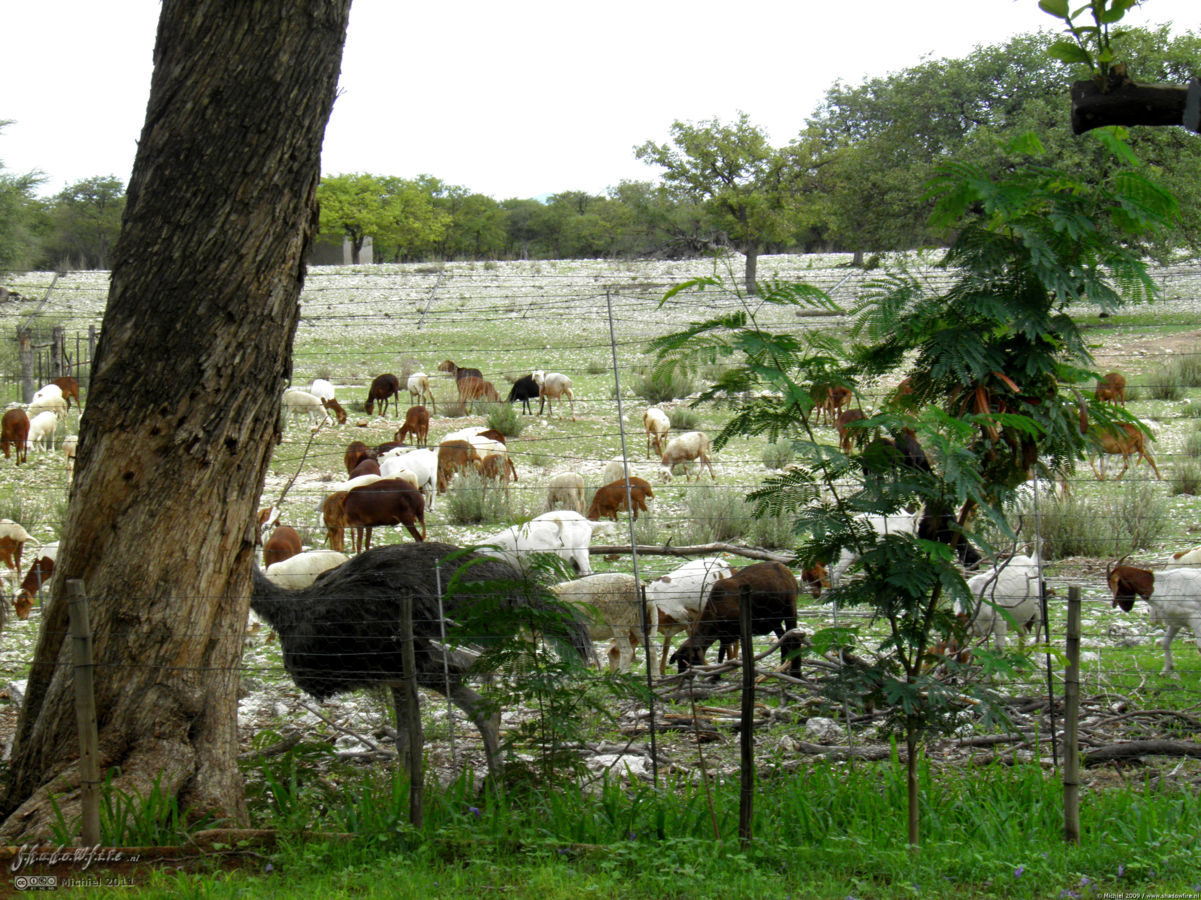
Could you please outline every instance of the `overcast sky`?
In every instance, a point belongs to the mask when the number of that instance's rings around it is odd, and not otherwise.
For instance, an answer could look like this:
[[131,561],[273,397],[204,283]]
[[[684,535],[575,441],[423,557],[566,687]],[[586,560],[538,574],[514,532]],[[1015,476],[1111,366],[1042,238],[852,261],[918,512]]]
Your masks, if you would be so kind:
[[[600,193],[624,179],[655,180],[659,171],[635,160],[632,147],[648,140],[666,141],[673,120],[732,119],[742,110],[780,146],[793,139],[836,79],[852,85],[934,58],[965,56],[977,46],[1002,43],[1015,34],[1058,28],[1057,21],[1038,10],[1037,0],[733,0],[613,0],[597,5],[544,0],[419,2],[354,0],[340,81],[340,93],[327,129],[322,160],[323,174],[363,172],[410,178],[424,173],[496,198],[536,197],[572,189]],[[5,0],[0,13],[0,32],[5,35],[5,73],[0,82],[0,120],[13,120],[0,134],[0,160],[11,174],[38,170],[47,178],[39,192],[48,196],[83,178],[112,175],[127,183],[148,95],[159,0]],[[1131,25],[1173,24],[1175,34],[1201,27],[1199,0],[1149,0],[1125,19]]]

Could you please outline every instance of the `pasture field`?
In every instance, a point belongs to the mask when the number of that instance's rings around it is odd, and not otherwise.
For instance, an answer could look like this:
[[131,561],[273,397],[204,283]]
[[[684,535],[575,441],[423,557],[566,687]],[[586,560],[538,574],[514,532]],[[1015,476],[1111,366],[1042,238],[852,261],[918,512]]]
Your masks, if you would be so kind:
[[[717,481],[666,480],[656,460],[647,457],[640,416],[648,404],[635,390],[653,367],[647,340],[744,304],[726,289],[686,290],[661,303],[667,289],[693,278],[714,275],[732,284],[730,268],[705,262],[564,261],[321,268],[309,272],[295,347],[293,385],[306,388],[317,377],[332,380],[350,420],[311,432],[307,422],[287,421],[260,503],[277,502],[309,546],[324,546],[318,504],[344,478],[343,451],[352,439],[372,445],[391,440],[409,403],[402,384],[398,410],[370,417],[362,410],[368,384],[377,373],[428,372],[438,402],[429,444],[454,429],[487,423],[483,414],[453,416],[454,384],[436,368],[445,359],[481,369],[504,396],[512,380],[535,369],[564,372],[575,383],[575,411],[557,405],[552,415],[519,416],[521,430],[507,444],[519,474],[507,500],[494,491],[483,521],[465,521],[452,492],[439,496],[426,518],[430,538],[467,545],[545,510],[546,484],[555,473],[577,471],[593,491],[607,462],[627,451],[631,472],[653,483],[656,499],[632,530],[636,543],[680,546],[720,539],[787,552],[787,523],[770,527],[750,523],[743,497],[770,472],[763,438],[736,439],[715,455]],[[1201,727],[1201,656],[1184,635],[1175,644],[1176,675],[1160,677],[1159,635],[1141,602],[1130,615],[1111,608],[1104,584],[1105,563],[1131,550],[1136,564],[1162,567],[1175,552],[1201,543],[1201,472],[1190,493],[1174,492],[1201,461],[1201,374],[1191,379],[1190,363],[1201,373],[1201,270],[1185,265],[1155,271],[1164,299],[1105,318],[1083,308],[1078,315],[1100,370],[1125,372],[1133,390],[1129,408],[1148,422],[1157,438],[1151,448],[1164,478],[1157,481],[1145,464],[1132,467],[1121,480],[1099,481],[1082,465],[1070,485],[1084,529],[1099,552],[1070,554],[1050,562],[1052,641],[1061,644],[1067,586],[1078,583],[1085,593],[1083,686],[1093,744],[1139,736],[1192,740]],[[389,705],[375,694],[346,695],[319,704],[299,693],[281,668],[278,643],[265,626],[247,635],[239,722],[244,750],[260,735],[296,731],[350,759],[378,759],[379,733],[388,725]],[[995,747],[978,740],[990,733],[967,718],[958,735],[931,745],[937,780],[1001,759],[1047,770],[1049,743],[1039,724],[1047,680],[1039,654],[1034,669],[1006,685],[1020,739]],[[694,698],[663,685],[659,713],[686,719],[693,698],[717,724],[701,750],[688,729],[672,727],[658,734],[659,769],[695,791],[702,771],[736,780],[737,733],[721,723],[721,709],[737,703],[732,675]],[[65,512],[67,482],[61,455],[32,453],[26,467],[0,460],[0,515],[18,520],[41,542],[55,540]],[[579,758],[591,777],[645,783],[649,776],[645,702],[614,700],[612,719],[590,723]],[[757,754],[765,773],[796,773],[817,757],[803,723],[813,713],[838,714],[799,691],[768,683]],[[433,694],[427,696],[427,755],[441,782],[449,784],[464,765],[482,766],[475,730]],[[846,310],[854,308],[856,291],[872,274],[848,269],[845,256],[762,258],[763,279],[803,279],[822,287]],[[76,331],[100,323],[108,273],[76,273],[60,278],[37,315]],[[27,672],[40,619],[37,608],[27,622],[10,617],[0,642],[0,685],[15,685],[0,703],[0,742],[11,742],[21,681]],[[748,307],[766,328],[847,330],[847,316],[803,315],[751,303]],[[1146,760],[1157,788],[1194,794],[1201,770],[1194,759]],[[874,623],[801,595],[803,629],[851,623],[869,645]],[[678,399],[659,404],[692,427],[714,434],[729,414],[728,406]],[[32,313],[51,282],[49,273],[30,273],[6,285],[32,300],[0,306],[9,326]],[[870,887],[835,876],[809,896],[913,896],[900,883]],[[599,891],[615,896],[656,896],[654,889],[622,890],[604,865],[584,863]],[[887,770],[887,742],[869,715],[856,718],[853,744],[881,749]],[[647,581],[682,564],[678,557],[639,554],[637,575]],[[1201,879],[1201,861],[1177,861],[1170,883],[1185,887]],[[575,896],[552,864],[539,872],[550,896]],[[632,532],[624,515],[593,543],[629,544]],[[592,556],[595,571],[631,571],[630,556]],[[1087,788],[1098,791],[1126,777],[1090,768]],[[909,264],[933,284],[947,277],[928,258]],[[375,544],[408,541],[403,529],[375,529]],[[516,729],[537,711],[508,708],[504,728]],[[999,881],[979,896],[1046,896],[1025,887],[1006,894]],[[676,866],[710,871],[678,846],[672,848]],[[467,874],[447,896],[487,889]],[[439,860],[413,881],[433,893]],[[519,884],[532,870],[510,879],[492,859],[495,885]],[[768,884],[750,880],[744,896],[772,896]],[[892,383],[858,400],[871,412]],[[692,373],[694,392],[717,374],[715,368]],[[710,896],[696,885],[678,896]]]

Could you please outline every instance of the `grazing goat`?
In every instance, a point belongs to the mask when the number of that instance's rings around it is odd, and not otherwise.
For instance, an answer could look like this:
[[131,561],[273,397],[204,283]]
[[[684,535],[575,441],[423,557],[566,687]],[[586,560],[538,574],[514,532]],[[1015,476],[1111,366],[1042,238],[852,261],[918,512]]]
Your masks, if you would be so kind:
[[659,675],[665,675],[672,638],[682,631],[692,631],[708,598],[714,583],[733,574],[733,569],[727,562],[715,557],[695,559],[647,584],[646,595],[648,605],[655,608],[659,633],[662,637],[662,650],[659,662]]
[[701,475],[701,466],[708,466],[712,480],[717,481],[709,455],[710,443],[707,435],[699,431],[690,431],[672,438],[666,445],[661,460],[666,479],[670,481],[672,470],[675,466],[681,464],[685,465],[686,481],[691,479],[691,463],[696,460],[699,464],[697,477],[698,483]]
[[336,388],[328,379],[318,378],[313,380],[307,392],[323,400],[328,400],[335,399],[336,393]]
[[26,620],[31,612],[34,599],[53,574],[59,543],[55,542],[42,548],[41,554],[30,566],[13,601],[19,619]]
[[65,460],[65,466],[68,479],[72,479],[77,452],[78,440],[78,435],[69,435],[64,438],[61,447]]
[[377,454],[363,442],[355,440],[348,445],[344,454],[344,464],[348,473],[353,472],[356,467],[365,459],[370,459],[375,458]]
[[[347,526],[354,529],[354,549],[356,553],[370,548],[373,526],[403,525],[417,541],[425,541],[426,529],[424,518],[424,498],[420,490],[402,478],[386,478],[348,490],[344,505]],[[419,533],[416,527],[418,522],[422,526]]]
[[608,484],[626,477],[627,466],[625,458],[621,456],[617,456],[607,463],[602,473],[600,481],[601,485]]
[[1181,566],[1201,566],[1201,547],[1196,547],[1186,551],[1180,551],[1173,554],[1173,558],[1174,562]]
[[475,401],[500,402],[500,397],[492,383],[480,377],[472,376],[466,376],[456,380],[459,402],[469,411],[473,410]]
[[1145,458],[1155,473],[1157,479],[1162,479],[1154,459],[1145,447],[1146,434],[1135,425],[1130,423],[1119,423],[1114,427],[1094,425],[1088,429],[1088,434],[1094,445],[1094,453],[1090,454],[1090,463],[1098,480],[1105,480],[1103,458],[1101,462],[1102,469],[1098,471],[1095,457],[1102,454],[1123,456],[1123,468],[1118,474],[1118,479],[1126,472],[1132,455],[1137,455],[1136,464]]
[[322,504],[322,516],[326,531],[327,542],[332,551],[345,552],[345,529],[347,525],[344,507],[347,491],[337,491],[326,497]]
[[52,383],[44,386],[35,393],[27,409],[28,414],[31,420],[44,411],[51,411],[61,417],[65,417],[68,409],[68,405],[59,386]]
[[545,404],[548,417],[554,413],[550,400],[561,400],[565,398],[570,402],[571,416],[574,421],[574,398],[572,382],[569,377],[561,373],[539,371],[532,372],[532,376],[539,388],[540,404],[538,415],[541,415]]
[[410,374],[407,380],[407,387],[411,404],[424,406],[426,397],[428,397],[432,408],[436,414],[436,401],[427,374],[422,372]]
[[506,400],[511,403],[519,400],[522,404],[522,411],[527,414],[531,414],[530,400],[540,398],[540,389],[532,374],[527,374],[516,380],[513,384]]
[[611,517],[616,523],[618,510],[629,510],[632,502],[632,518],[637,521],[639,510],[647,512],[646,498],[654,498],[653,489],[647,481],[637,476],[632,476],[627,479],[623,478],[598,488],[589,507],[587,518],[594,521],[604,517]]
[[349,557],[345,553],[332,549],[318,549],[302,552],[266,567],[264,575],[278,587],[290,590],[297,590],[311,585],[319,575],[348,561]]
[[482,380],[483,376],[479,369],[466,367],[460,367],[448,358],[437,366],[439,372],[448,373],[454,378],[456,382],[467,377],[475,377]]
[[425,496],[426,508],[432,510],[434,502],[435,489],[438,466],[438,455],[436,451],[425,448],[394,455],[390,454],[381,459],[381,474],[385,477],[392,477],[402,471],[408,471],[416,476],[417,486]]
[[69,411],[73,399],[77,408],[81,406],[78,381],[72,376],[60,376],[52,379],[50,383],[58,387]]
[[1142,597],[1151,608],[1151,621],[1163,623],[1166,630],[1162,643],[1165,660],[1161,675],[1170,674],[1174,667],[1170,643],[1182,628],[1188,627],[1192,632],[1199,651],[1201,651],[1201,570],[1190,568],[1175,569],[1157,572],[1119,564],[1111,569],[1107,568],[1107,584],[1114,594],[1112,604],[1130,613],[1137,598]]
[[796,605],[798,591],[796,578],[788,567],[779,562],[765,562],[747,566],[714,584],[692,634],[671,657],[681,673],[692,666],[704,665],[706,648],[719,640],[718,663],[722,662],[740,637],[740,592],[743,585],[749,586],[751,610],[751,633],[757,635],[773,633],[779,638],[782,661],[788,663],[792,674],[799,674],[799,660],[793,653],[800,648],[799,638],[785,635],[797,628]]
[[482,468],[482,459],[478,451],[468,440],[457,440],[441,441],[437,453],[437,470],[436,493],[441,494],[447,490],[453,477],[457,472],[472,469],[479,473]]
[[567,472],[552,476],[548,484],[547,510],[564,509],[583,514],[584,510],[585,482],[583,477],[577,472]]
[[528,557],[536,553],[552,553],[570,565],[577,575],[590,575],[589,545],[595,524],[580,514],[565,510],[556,510],[538,516],[520,526],[512,526],[479,541],[479,552],[503,558],[515,567],[525,570]]
[[810,395],[818,411],[818,418],[819,424],[833,425],[838,416],[849,403],[853,397],[852,389],[839,385],[833,385],[829,383],[816,383],[810,391]]
[[313,420],[322,425],[329,420],[329,413],[324,400],[306,391],[296,388],[289,388],[284,391],[282,402],[285,411],[297,417],[307,415]]
[[[551,588],[558,599],[577,608],[588,625],[590,637],[593,641],[610,640],[607,653],[609,670],[624,673],[630,672],[636,650],[643,640],[641,604],[637,581],[632,575],[624,573],[602,573],[558,584]],[[647,635],[653,639],[657,633],[657,615],[654,607],[648,604],[646,612]]]
[[[870,527],[878,537],[882,537],[892,534],[916,534],[918,523],[916,514],[903,511],[898,511],[887,515],[866,513],[857,514],[853,521],[859,525]],[[856,551],[848,547],[843,547],[838,560],[830,571],[829,576],[832,582],[836,584],[841,583],[851,566],[860,557]]]
[[21,573],[21,557],[25,543],[30,540],[30,535],[22,526],[10,519],[0,519],[0,560],[10,569],[15,570],[19,578]]
[[1126,402],[1125,391],[1127,382],[1124,376],[1117,372],[1113,372],[1105,374],[1102,379],[1096,382],[1095,399],[1102,402],[1110,402],[1125,406]]
[[[290,592],[277,587],[255,568],[250,607],[279,633],[284,665],[299,688],[320,700],[357,688],[381,685],[392,686],[398,719],[397,745],[403,760],[407,755],[411,730],[420,726],[407,720],[397,687],[401,684],[403,642],[397,638],[395,624],[401,620],[402,598],[411,598],[418,685],[443,693],[465,712],[481,733],[490,774],[500,777],[499,711],[464,683],[474,657],[467,653],[448,649],[442,629],[451,630],[453,620],[465,618],[483,602],[495,602],[500,609],[552,608],[549,592],[534,589],[506,563],[466,553],[451,545],[433,542],[387,546],[367,551],[323,576],[309,587]],[[585,660],[592,654],[584,624],[564,619],[547,630],[569,644]],[[479,625],[470,639],[494,643],[513,639],[511,617],[479,617]]]
[[486,487],[487,481],[497,481],[503,485],[506,497],[509,498],[509,484],[518,480],[517,470],[507,454],[491,453],[484,456],[481,465],[481,473]]
[[365,458],[358,463],[354,469],[349,474],[349,478],[353,480],[365,475],[373,475],[378,477],[382,477],[382,473],[380,463],[374,458]]
[[25,410],[18,407],[5,411],[0,420],[0,446],[6,459],[10,456],[10,444],[14,445],[16,464],[21,464],[27,460],[27,446],[30,427],[30,420]]
[[30,422],[28,438],[28,445],[39,445],[42,449],[52,451],[54,447],[54,441],[58,424],[58,415],[50,410],[46,410],[34,416]]
[[412,406],[407,410],[404,422],[394,435],[394,440],[400,444],[404,444],[408,436],[412,435],[416,447],[421,448],[427,446],[430,421],[430,412],[425,406]]
[[852,409],[841,413],[836,418],[835,425],[841,451],[845,454],[849,454],[855,445],[863,445],[868,433],[861,428],[853,427],[854,423],[861,422],[867,418],[864,412],[858,409]]
[[299,533],[291,526],[279,525],[274,530],[271,536],[264,542],[263,559],[263,565],[267,567],[296,555],[302,552],[303,546]]
[[978,601],[970,611],[957,604],[956,612],[966,616],[971,631],[979,638],[995,637],[998,650],[1005,650],[1006,638],[1011,625],[1026,631],[1036,628],[1041,618],[1040,593],[1040,563],[1036,557],[1014,556],[1007,561],[989,571],[978,574],[967,580],[968,589]]
[[365,412],[369,415],[373,414],[376,402],[380,403],[380,415],[386,418],[389,399],[398,394],[400,389],[398,377],[393,374],[381,374],[374,378],[369,388],[368,396],[364,405]]
[[657,456],[661,459],[663,454],[664,447],[663,442],[668,436],[671,426],[670,419],[667,413],[657,407],[650,407],[643,413],[643,420],[647,441],[647,458],[650,458],[652,445]]
[[321,400],[323,406],[327,412],[333,415],[338,424],[346,424],[348,417],[345,410],[336,399],[331,398]]

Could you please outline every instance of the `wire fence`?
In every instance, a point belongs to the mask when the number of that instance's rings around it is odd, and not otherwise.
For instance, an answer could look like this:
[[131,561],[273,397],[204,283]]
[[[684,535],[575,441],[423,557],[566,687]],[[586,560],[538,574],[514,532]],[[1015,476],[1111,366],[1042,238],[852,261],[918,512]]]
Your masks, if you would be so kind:
[[[454,507],[462,484],[435,498],[426,515],[431,538],[462,545],[479,543],[546,510],[549,478],[578,471],[592,492],[625,443],[630,471],[654,483],[655,501],[632,530],[624,515],[595,536],[593,543],[642,545],[637,572],[644,583],[674,570],[683,562],[649,548],[745,539],[752,520],[745,497],[769,472],[766,441],[734,440],[716,454],[717,479],[671,480],[645,448],[636,382],[652,370],[647,340],[703,317],[737,309],[751,310],[766,327],[798,334],[820,327],[840,334],[849,321],[843,315],[801,315],[715,288],[682,290],[662,302],[666,290],[713,271],[702,264],[664,263],[637,266],[598,262],[348,268],[311,271],[306,283],[294,360],[295,384],[326,376],[335,382],[352,419],[345,427],[324,426],[314,439],[307,423],[287,421],[263,494],[265,503],[284,495],[282,520],[299,528],[307,546],[324,544],[320,505],[346,476],[342,458],[349,439],[383,444],[401,423],[361,413],[367,383],[382,371],[431,373],[439,410],[453,405],[453,385],[435,372],[443,358],[480,367],[505,395],[509,381],[537,368],[568,372],[577,384],[574,416],[559,406],[553,416],[519,416],[525,427],[507,442],[519,476],[482,522]],[[1046,493],[1024,511],[1024,539],[1095,549],[1048,558],[1050,645],[1063,646],[1064,598],[1072,585],[1084,593],[1082,689],[1098,742],[1133,734],[1166,737],[1195,733],[1201,699],[1201,657],[1177,635],[1174,673],[1164,675],[1160,628],[1141,602],[1129,613],[1113,607],[1105,579],[1106,566],[1123,553],[1157,571],[1173,564],[1172,555],[1201,543],[1197,514],[1201,460],[1201,380],[1188,374],[1201,368],[1201,329],[1193,325],[1201,296],[1201,275],[1190,265],[1155,270],[1164,299],[1157,309],[1135,310],[1115,324],[1081,310],[1099,370],[1127,373],[1129,409],[1150,422],[1161,480],[1143,463],[1102,482],[1083,465],[1066,482],[1075,506],[1063,512]],[[349,748],[369,728],[353,698],[320,707],[299,697],[283,668],[278,644],[264,625],[250,635],[241,669],[204,676],[240,677],[253,687],[241,706],[247,728],[275,727],[300,720],[308,728],[341,730]],[[653,671],[665,761],[692,767],[702,739],[731,744],[737,717],[721,699],[737,689],[730,675],[714,683],[659,677],[658,647]],[[763,723],[782,734],[818,712],[842,719],[839,747],[877,746],[882,711],[828,702],[815,684],[837,660],[810,655],[799,679],[773,672],[766,641],[758,643],[765,681]],[[1050,714],[1061,695],[1061,665],[1053,657],[1049,698],[1045,655],[1036,655],[1034,666],[999,680],[1019,731],[1014,741],[1033,753],[1052,732]],[[38,317],[76,331],[99,325],[108,281],[103,272],[61,276]],[[831,266],[812,268],[795,259],[770,258],[760,263],[768,278],[803,278],[824,288],[849,312],[873,276]],[[0,495],[24,512],[65,494],[66,480],[45,457],[26,470],[4,467]],[[802,592],[798,612],[802,631],[852,626],[865,653],[884,640],[880,624],[859,610],[834,607]],[[40,614],[36,609],[28,623],[10,623],[0,654],[0,675],[15,682],[28,667]],[[595,744],[646,756],[650,709],[633,702],[621,707],[612,739]],[[995,749],[965,709],[964,729],[945,744],[948,754]],[[692,411],[682,397],[665,405],[710,433],[727,413],[721,406]],[[486,421],[483,416],[443,417],[436,415],[429,445],[453,429]],[[59,523],[44,511],[28,527],[40,542],[56,538]],[[10,335],[29,307],[0,302],[0,323]],[[49,279],[35,273],[11,285],[25,297],[39,297]],[[633,573],[629,555],[596,556],[595,569]],[[868,412],[877,408],[894,385],[880,385],[855,399]],[[348,618],[344,625],[391,634],[396,622]],[[913,273],[936,288],[949,274],[925,265]],[[453,720],[462,714],[429,702],[427,712]],[[127,667],[141,664],[117,658],[96,660],[99,667]],[[762,545],[787,560],[788,542]],[[693,373],[697,391],[715,373]],[[624,422],[618,418],[618,383],[625,403]],[[1081,534],[1064,542],[1070,523]],[[418,619],[418,632],[438,624]],[[833,428],[821,433],[835,444]]]

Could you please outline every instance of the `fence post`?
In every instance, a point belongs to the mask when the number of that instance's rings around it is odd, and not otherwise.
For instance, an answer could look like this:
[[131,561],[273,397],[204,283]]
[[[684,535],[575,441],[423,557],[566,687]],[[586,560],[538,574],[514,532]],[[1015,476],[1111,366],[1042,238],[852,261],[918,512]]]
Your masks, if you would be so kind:
[[92,644],[86,599],[83,592],[83,582],[72,578],[66,584],[72,641],[76,709],[80,752],[79,769],[81,809],[81,838],[83,846],[95,846],[100,843],[98,738],[93,675]]
[[1068,843],[1078,844],[1080,835],[1079,814],[1080,758],[1078,727],[1080,694],[1079,673],[1081,630],[1081,587],[1072,585],[1069,589],[1066,643],[1067,666],[1065,676],[1064,787],[1064,836]]
[[401,645],[403,673],[403,696],[408,732],[408,760],[401,759],[400,763],[408,769],[410,788],[409,816],[411,825],[418,830],[422,827],[423,813],[423,733],[418,696],[416,660],[413,633],[413,604],[412,595],[401,596],[400,611]]
[[744,583],[740,588],[740,600],[739,617],[742,664],[741,721],[740,732],[740,784],[739,829],[740,842],[744,847],[750,844],[752,836],[754,785],[754,754],[753,750],[755,678],[754,655],[752,640],[750,586]]
[[65,346],[65,330],[62,325],[52,327],[50,350],[49,378],[45,379],[48,383],[51,379],[64,375],[63,366],[63,361]]
[[21,372],[21,388],[22,402],[28,404],[32,399],[34,391],[34,373],[33,369],[34,359],[32,340],[32,333],[28,327],[17,327],[18,359]]

